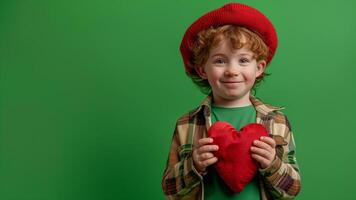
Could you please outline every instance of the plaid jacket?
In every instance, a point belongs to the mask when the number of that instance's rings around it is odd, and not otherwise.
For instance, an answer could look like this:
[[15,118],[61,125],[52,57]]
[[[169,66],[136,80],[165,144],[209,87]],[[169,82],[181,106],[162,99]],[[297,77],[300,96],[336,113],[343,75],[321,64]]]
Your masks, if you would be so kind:
[[[210,108],[212,97],[210,94],[201,104],[199,107],[184,115],[178,119],[175,128],[165,171],[163,175],[162,184],[163,191],[168,199],[184,199],[199,200],[204,199],[204,191],[203,176],[194,168],[192,157],[193,146],[197,143],[200,138],[206,137],[207,131],[211,125],[211,117]],[[256,122],[264,125],[276,142],[276,158],[268,168],[264,169],[259,169],[260,193],[262,200],[279,199],[292,199],[299,193],[301,186],[299,170],[295,154],[295,145],[291,128],[287,118],[284,114],[278,111],[284,108],[277,107],[262,103],[260,100],[251,95],[250,99],[256,110]]]

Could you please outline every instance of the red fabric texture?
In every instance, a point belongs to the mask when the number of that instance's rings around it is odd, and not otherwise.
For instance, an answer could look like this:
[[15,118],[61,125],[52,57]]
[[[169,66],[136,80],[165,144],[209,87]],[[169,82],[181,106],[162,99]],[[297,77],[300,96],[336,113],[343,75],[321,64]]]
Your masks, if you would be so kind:
[[184,35],[181,43],[180,48],[181,53],[185,67],[186,72],[190,74],[194,69],[193,64],[193,52],[189,49],[194,45],[196,38],[197,34],[201,31],[212,26],[215,27],[228,24],[241,26],[246,28],[254,32],[259,35],[269,48],[269,54],[267,60],[266,59],[267,64],[271,61],[275,53],[277,47],[278,41],[277,35],[274,26],[266,16],[255,8],[243,4],[237,3],[229,3],[217,9],[211,11],[205,14],[196,20],[186,31]]
[[251,123],[243,127],[238,132],[230,123],[218,121],[212,125],[208,131],[208,136],[214,139],[213,144],[219,145],[219,150],[213,154],[219,159],[215,166],[219,175],[230,188],[235,192],[241,192],[246,185],[253,179],[257,172],[258,166],[251,156],[250,148],[254,140],[258,140],[262,136],[268,136],[268,132],[263,125],[255,123]]

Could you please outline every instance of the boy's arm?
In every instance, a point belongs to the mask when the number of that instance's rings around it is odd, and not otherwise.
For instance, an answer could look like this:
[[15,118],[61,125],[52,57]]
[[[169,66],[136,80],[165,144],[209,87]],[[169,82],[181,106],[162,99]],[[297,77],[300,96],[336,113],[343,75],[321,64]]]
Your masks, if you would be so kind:
[[183,196],[188,197],[188,196],[195,197],[199,191],[200,190],[196,187],[201,183],[202,177],[193,166],[192,151],[192,145],[190,144],[181,145],[178,130],[176,125],[171,145],[169,156],[167,162],[166,168],[163,175],[162,184],[163,191],[166,196],[170,199],[174,199],[179,198]]
[[301,188],[301,184],[298,164],[297,164],[295,152],[295,144],[292,132],[289,125],[288,119],[286,117],[286,124],[287,128],[283,139],[286,144],[279,145],[277,144],[276,150],[277,154],[275,159],[269,167],[265,169],[260,169],[264,181],[266,185],[267,192],[275,199],[293,199],[299,192]]

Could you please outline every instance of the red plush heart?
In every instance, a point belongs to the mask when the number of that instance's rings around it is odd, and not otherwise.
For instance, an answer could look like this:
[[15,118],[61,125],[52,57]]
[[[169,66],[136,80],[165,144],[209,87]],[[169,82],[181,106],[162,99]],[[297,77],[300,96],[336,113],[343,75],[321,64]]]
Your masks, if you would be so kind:
[[262,136],[268,136],[268,132],[263,125],[255,123],[248,124],[239,130],[239,133],[230,123],[218,121],[212,125],[208,131],[208,136],[214,139],[213,143],[219,146],[219,150],[213,154],[219,159],[215,166],[219,175],[232,190],[236,192],[241,192],[246,185],[251,181],[257,172],[257,163],[252,159],[251,155],[250,148],[254,140],[258,140]]

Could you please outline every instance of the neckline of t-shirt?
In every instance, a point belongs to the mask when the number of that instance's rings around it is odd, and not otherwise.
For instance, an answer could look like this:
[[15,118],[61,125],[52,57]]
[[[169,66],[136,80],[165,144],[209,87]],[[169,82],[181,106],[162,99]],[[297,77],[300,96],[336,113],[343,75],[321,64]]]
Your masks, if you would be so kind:
[[232,107],[225,107],[217,106],[212,103],[211,106],[212,108],[224,110],[238,110],[247,109],[253,107],[253,104],[245,105],[247,106]]

